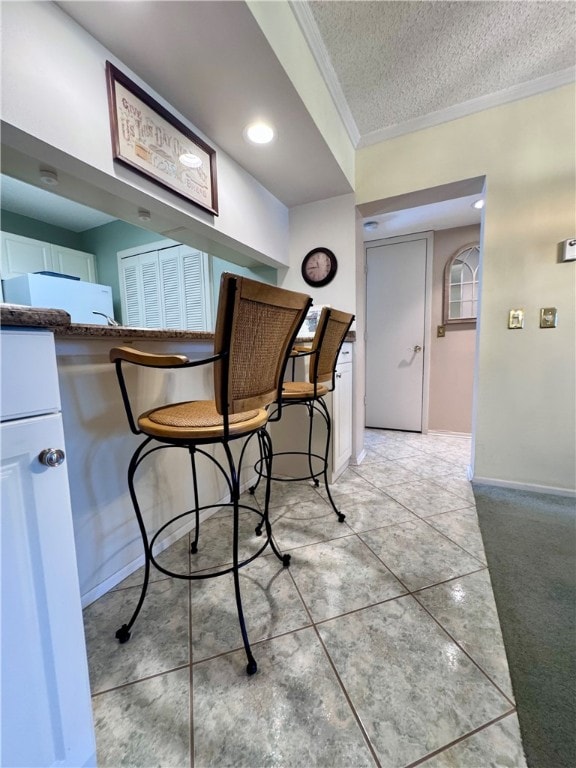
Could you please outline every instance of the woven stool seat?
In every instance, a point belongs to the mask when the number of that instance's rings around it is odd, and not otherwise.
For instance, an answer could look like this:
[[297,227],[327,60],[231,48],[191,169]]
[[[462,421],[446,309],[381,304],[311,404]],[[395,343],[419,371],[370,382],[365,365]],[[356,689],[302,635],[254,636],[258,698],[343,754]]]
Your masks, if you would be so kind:
[[284,382],[282,388],[282,397],[283,401],[294,399],[312,399],[325,396],[329,390],[324,384],[318,384],[315,389],[314,384],[307,382],[300,381],[296,382]]
[[[144,433],[158,437],[170,437],[180,439],[195,439],[218,438],[224,436],[224,421],[222,415],[217,412],[215,401],[193,401],[167,405],[147,411],[138,417],[138,426]],[[230,436],[237,437],[251,432],[264,426],[268,417],[265,409],[256,409],[248,411],[229,415],[228,419]]]

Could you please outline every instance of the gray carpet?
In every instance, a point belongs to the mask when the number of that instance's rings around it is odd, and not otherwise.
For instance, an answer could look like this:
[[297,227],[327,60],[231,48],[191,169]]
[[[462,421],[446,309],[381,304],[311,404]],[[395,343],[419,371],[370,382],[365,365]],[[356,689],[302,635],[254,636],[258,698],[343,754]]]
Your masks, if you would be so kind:
[[492,486],[474,485],[479,521],[505,644],[528,768],[576,768],[576,501],[572,498],[505,489]]

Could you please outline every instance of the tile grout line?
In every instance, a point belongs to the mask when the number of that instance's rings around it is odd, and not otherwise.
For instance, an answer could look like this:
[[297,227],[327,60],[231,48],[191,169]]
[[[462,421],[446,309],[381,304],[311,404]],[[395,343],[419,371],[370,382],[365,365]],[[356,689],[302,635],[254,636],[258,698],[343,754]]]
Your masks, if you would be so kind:
[[295,588],[302,602],[312,624],[311,625],[321,646],[327,660],[330,665],[342,692],[346,700],[354,718],[359,728],[363,738],[373,758],[376,768],[382,768],[376,752],[371,740],[349,695],[343,681],[340,676],[321,636],[316,624],[292,573],[289,573]]
[[430,759],[465,741],[476,734],[481,732],[493,725],[510,716],[516,712],[516,707],[506,712],[461,736],[449,743],[423,756],[417,760],[404,766],[403,768],[416,768],[426,762]]
[[514,709],[516,709],[516,704],[500,687],[483,668],[441,622],[420,600],[417,593],[414,593],[413,596],[417,602],[422,608],[435,622],[442,630],[461,650],[473,663],[499,692]]

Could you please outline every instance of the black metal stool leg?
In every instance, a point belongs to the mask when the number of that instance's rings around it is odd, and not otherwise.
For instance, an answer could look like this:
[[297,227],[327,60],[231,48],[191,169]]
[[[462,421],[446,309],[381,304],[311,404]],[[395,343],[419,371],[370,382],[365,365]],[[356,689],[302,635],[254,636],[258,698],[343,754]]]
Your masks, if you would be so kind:
[[194,494],[195,526],[194,539],[191,545],[190,550],[192,554],[196,554],[198,549],[199,532],[200,528],[199,513],[199,500],[197,476],[195,455],[196,451],[194,446],[190,446],[189,450],[191,461],[193,482]]
[[128,483],[129,491],[138,523],[143,543],[145,558],[145,565],[144,579],[139,600],[131,618],[128,623],[124,624],[116,631],[115,636],[121,644],[129,640],[131,635],[130,630],[134,623],[143,605],[149,583],[151,555],[149,542],[146,530],[140,510],[134,487],[134,474],[142,458],[142,453],[145,447],[151,442],[152,438],[147,438],[137,449],[131,459],[128,471]]
[[291,559],[291,554],[284,554],[279,551],[272,537],[272,531],[269,519],[269,507],[271,478],[272,474],[273,450],[272,441],[268,432],[264,431],[262,435],[262,444],[264,451],[263,459],[266,469],[266,488],[263,517],[256,530],[257,535],[261,535],[263,523],[265,525],[267,537],[271,547],[275,555],[282,563],[284,567],[289,567]]
[[239,532],[239,506],[240,488],[239,483],[240,469],[236,470],[234,460],[228,443],[224,443],[224,447],[228,461],[232,491],[233,515],[233,573],[235,594],[239,623],[248,663],[246,669],[248,674],[251,675],[257,671],[257,664],[252,654],[247,633],[242,603],[239,576],[239,558],[238,554]]
[[331,434],[331,419],[329,411],[324,401],[320,399],[318,402],[323,412],[324,417],[326,421],[327,430],[324,460],[323,476],[325,486],[329,501],[337,517],[339,522],[343,522],[346,516],[338,510],[330,492],[327,472],[328,468],[329,449]]
[[[313,431],[314,403],[308,403],[306,404],[308,411],[309,422],[308,439],[308,460],[310,476],[314,483],[315,487],[319,487],[319,481],[315,475],[312,463],[312,443]],[[326,463],[327,456],[326,454],[325,465]]]
[[264,449],[260,432],[259,431],[258,436],[259,453],[260,459],[256,463],[254,468],[257,474],[257,479],[254,485],[249,487],[249,493],[254,495],[262,477],[262,466],[264,459]]

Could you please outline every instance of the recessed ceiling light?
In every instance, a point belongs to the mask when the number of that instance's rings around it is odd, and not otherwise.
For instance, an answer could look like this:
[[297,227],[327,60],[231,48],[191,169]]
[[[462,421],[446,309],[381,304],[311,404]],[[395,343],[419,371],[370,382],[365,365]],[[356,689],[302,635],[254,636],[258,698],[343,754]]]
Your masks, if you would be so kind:
[[269,143],[274,139],[275,133],[273,128],[268,124],[261,121],[257,121],[247,126],[244,131],[244,135],[245,139],[254,144],[265,144]]
[[473,208],[477,209],[481,209],[483,208],[485,204],[485,200],[484,199],[480,199],[475,201],[472,205]]
[[368,222],[364,222],[363,227],[366,231],[375,231],[379,226],[379,222],[375,221],[366,221]]
[[185,153],[179,156],[179,161],[184,165],[191,168],[198,168],[202,166],[202,161],[200,157],[192,153]]

